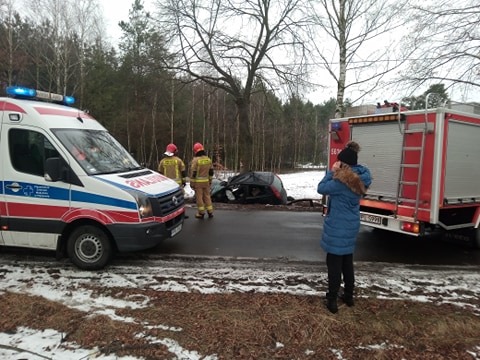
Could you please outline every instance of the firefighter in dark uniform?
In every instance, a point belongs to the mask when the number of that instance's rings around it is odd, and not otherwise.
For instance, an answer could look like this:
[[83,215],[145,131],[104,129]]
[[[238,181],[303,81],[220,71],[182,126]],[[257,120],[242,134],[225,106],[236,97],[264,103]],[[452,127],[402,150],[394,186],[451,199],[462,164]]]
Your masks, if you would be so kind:
[[203,219],[206,212],[209,218],[213,218],[213,209],[210,192],[210,189],[213,176],[213,164],[211,159],[206,154],[203,145],[198,142],[194,144],[193,149],[194,157],[191,163],[190,170],[190,186],[195,192],[197,207],[197,214],[194,216],[198,219]]
[[[176,145],[172,143],[168,144],[164,153],[165,157],[161,160],[158,166],[158,172],[167,177],[173,180],[183,188],[185,187],[186,183],[186,170],[185,163],[177,155],[178,150]],[[186,215],[183,217],[188,218]]]

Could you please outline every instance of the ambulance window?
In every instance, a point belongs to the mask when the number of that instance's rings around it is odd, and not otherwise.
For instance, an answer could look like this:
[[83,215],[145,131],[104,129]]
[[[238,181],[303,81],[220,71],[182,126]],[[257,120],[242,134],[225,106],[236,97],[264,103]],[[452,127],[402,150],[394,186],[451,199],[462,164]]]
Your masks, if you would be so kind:
[[118,141],[113,138],[111,134],[104,130],[63,129],[52,129],[53,133],[56,135],[58,139],[70,153],[80,166],[84,169],[87,174],[92,175],[129,171],[141,168],[133,157],[124,149]]
[[13,168],[18,171],[34,175],[44,176],[44,169],[45,159],[51,157],[58,157],[59,154],[45,136],[38,132],[29,130],[17,129],[11,129],[9,132],[9,146],[10,158]]

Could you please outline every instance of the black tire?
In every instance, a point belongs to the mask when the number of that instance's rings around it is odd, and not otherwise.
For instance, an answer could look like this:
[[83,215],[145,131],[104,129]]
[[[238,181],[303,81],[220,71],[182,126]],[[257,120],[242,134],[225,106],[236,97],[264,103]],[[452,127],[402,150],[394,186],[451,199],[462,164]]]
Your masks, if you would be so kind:
[[473,229],[472,240],[472,246],[477,249],[480,249],[480,227],[476,229]]
[[390,235],[392,235],[393,232],[392,231],[380,228],[377,228],[371,227],[372,234],[377,237],[386,237]]
[[112,252],[112,246],[106,233],[98,227],[90,225],[81,226],[74,230],[68,238],[67,247],[67,252],[69,257],[74,264],[81,269],[86,270],[96,270],[104,268],[111,258]]

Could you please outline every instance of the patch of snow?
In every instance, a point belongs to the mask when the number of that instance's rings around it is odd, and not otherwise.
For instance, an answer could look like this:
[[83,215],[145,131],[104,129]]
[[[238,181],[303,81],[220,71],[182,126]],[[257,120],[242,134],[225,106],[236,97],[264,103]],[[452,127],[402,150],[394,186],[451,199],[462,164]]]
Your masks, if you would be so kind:
[[[63,334],[51,329],[39,331],[21,327],[13,334],[0,333],[0,359],[17,359],[40,360],[50,359],[67,360],[90,359],[96,357],[99,353],[98,349],[88,350],[82,349],[76,344],[69,342],[62,342]],[[138,360],[138,358],[129,356],[121,357],[113,355],[102,355],[102,360]]]
[[[107,271],[91,272],[65,267],[55,268],[54,275],[48,271],[53,267],[52,263],[0,263],[0,294],[7,291],[24,294],[40,296],[92,315],[102,314],[118,321],[135,322],[135,319],[118,316],[115,310],[128,307],[134,309],[148,307],[150,300],[147,296],[136,296],[126,299],[117,299],[112,296],[95,296],[85,285],[91,285],[107,288],[137,288],[164,291],[211,293],[255,292],[260,293],[281,293],[299,295],[324,295],[327,274],[315,268],[310,271],[302,271],[282,266],[272,269],[255,267],[248,264],[242,267],[238,262],[234,266],[226,261],[209,263],[196,266],[190,262],[157,261],[153,266],[110,266]],[[480,316],[480,273],[477,268],[445,268],[440,271],[427,268],[375,263],[376,270],[372,271],[369,263],[358,263],[356,267],[356,287],[368,289],[378,298],[391,299],[406,299],[423,302],[447,303],[471,309]],[[53,330],[38,331],[26,328],[20,328],[13,334],[0,333],[0,358],[22,358],[33,360],[49,358],[57,360],[74,360],[98,357],[104,360],[141,360],[131,357],[117,357],[113,355],[102,355],[96,350],[84,350],[75,344],[63,342],[63,335]],[[316,189],[318,183],[324,175],[324,171],[307,171],[299,173],[280,175],[289,196],[297,199],[306,198],[319,199]],[[163,343],[179,359],[199,359],[214,360],[218,358],[215,354],[205,356],[181,347],[173,340],[151,338],[152,342]],[[474,359],[480,359],[480,345],[467,353]],[[183,330],[166,324],[158,327],[164,330],[177,331]],[[330,349],[338,359],[344,359],[340,350]],[[362,345],[373,349],[379,346],[396,346],[389,344]],[[186,193],[194,194],[187,184]],[[306,350],[305,355],[312,355],[314,351]],[[147,329],[152,327],[148,324],[142,324]]]

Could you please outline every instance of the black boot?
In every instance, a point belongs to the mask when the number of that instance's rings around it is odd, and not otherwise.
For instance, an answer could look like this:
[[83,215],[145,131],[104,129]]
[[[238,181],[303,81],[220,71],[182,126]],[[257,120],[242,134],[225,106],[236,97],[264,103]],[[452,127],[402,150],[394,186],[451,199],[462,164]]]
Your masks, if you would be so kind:
[[326,298],[326,306],[329,311],[334,314],[338,312],[337,299],[337,294],[331,293],[327,293]]
[[351,284],[346,282],[343,293],[340,297],[343,302],[348,306],[350,307],[354,306],[354,298],[353,300],[354,286]]
[[352,307],[354,306],[354,302],[353,295],[348,293],[343,293],[340,297],[345,304],[350,307]]

